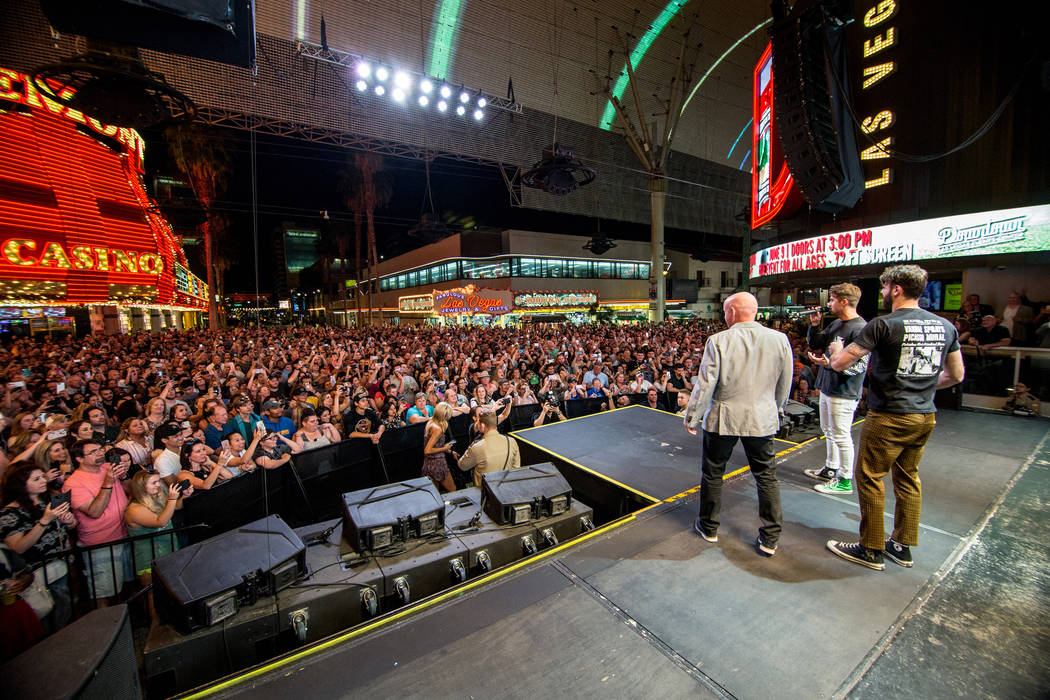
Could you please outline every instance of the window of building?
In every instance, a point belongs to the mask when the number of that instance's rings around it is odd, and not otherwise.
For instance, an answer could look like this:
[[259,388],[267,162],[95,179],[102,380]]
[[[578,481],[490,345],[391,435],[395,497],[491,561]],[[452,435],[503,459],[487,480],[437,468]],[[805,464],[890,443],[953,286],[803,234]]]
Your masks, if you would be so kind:
[[720,288],[726,288],[730,286],[729,271],[725,270],[720,270]]

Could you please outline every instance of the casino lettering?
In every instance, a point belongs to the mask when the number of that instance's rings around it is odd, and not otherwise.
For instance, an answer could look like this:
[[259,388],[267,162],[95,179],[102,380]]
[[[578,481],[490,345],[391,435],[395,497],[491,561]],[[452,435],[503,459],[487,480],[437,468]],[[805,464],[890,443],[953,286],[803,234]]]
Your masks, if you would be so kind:
[[59,242],[47,242],[40,250],[35,240],[13,238],[5,240],[1,248],[3,259],[12,264],[25,267],[48,267],[57,269],[107,271],[137,274],[160,275],[164,268],[161,256],[155,253],[133,251],[86,246],[75,246],[67,251]]

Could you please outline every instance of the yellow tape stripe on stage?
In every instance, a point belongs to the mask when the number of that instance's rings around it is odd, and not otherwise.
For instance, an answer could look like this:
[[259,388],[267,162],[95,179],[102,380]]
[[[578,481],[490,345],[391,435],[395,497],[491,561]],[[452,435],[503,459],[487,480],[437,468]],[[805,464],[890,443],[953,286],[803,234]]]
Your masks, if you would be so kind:
[[[322,641],[317,642],[312,646],[219,682],[214,685],[173,697],[187,699],[204,698],[313,655],[353,639],[463,594],[477,587],[548,558],[553,555],[633,521],[638,512],[622,517],[592,531],[580,535],[563,543],[486,575],[465,583],[455,588],[422,600],[414,605],[383,618]],[[659,505],[659,500],[651,506]]]

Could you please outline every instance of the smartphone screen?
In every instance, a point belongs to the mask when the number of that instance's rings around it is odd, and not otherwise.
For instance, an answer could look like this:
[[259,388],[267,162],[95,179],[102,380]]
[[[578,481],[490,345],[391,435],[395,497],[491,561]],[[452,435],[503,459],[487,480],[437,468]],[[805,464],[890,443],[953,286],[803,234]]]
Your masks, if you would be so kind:
[[229,449],[229,440],[227,439],[228,440],[223,440],[221,441],[221,445],[222,449]]
[[60,383],[56,383],[56,392],[59,393],[65,391],[66,385],[62,382],[58,382]]
[[184,479],[177,482],[177,486],[179,487],[180,491],[184,491],[190,487],[191,483],[189,479]]

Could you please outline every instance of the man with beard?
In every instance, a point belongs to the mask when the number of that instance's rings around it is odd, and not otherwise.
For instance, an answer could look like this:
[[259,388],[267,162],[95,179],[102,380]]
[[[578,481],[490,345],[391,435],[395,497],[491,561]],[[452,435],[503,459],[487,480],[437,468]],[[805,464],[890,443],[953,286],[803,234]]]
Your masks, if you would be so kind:
[[[922,495],[918,469],[923,450],[935,424],[935,390],[959,384],[964,378],[964,366],[955,325],[919,307],[918,302],[927,284],[927,271],[915,265],[899,265],[887,268],[880,277],[884,302],[893,312],[873,319],[846,349],[837,339],[826,348],[832,371],[841,372],[871,354],[867,401],[869,410],[861,433],[856,470],[856,484],[861,511],[860,542],[827,541],[827,548],[836,556],[875,570],[884,570],[884,555],[905,568],[914,565],[910,547],[917,546]],[[890,472],[896,500],[893,530],[889,539],[884,539],[884,476]]]

